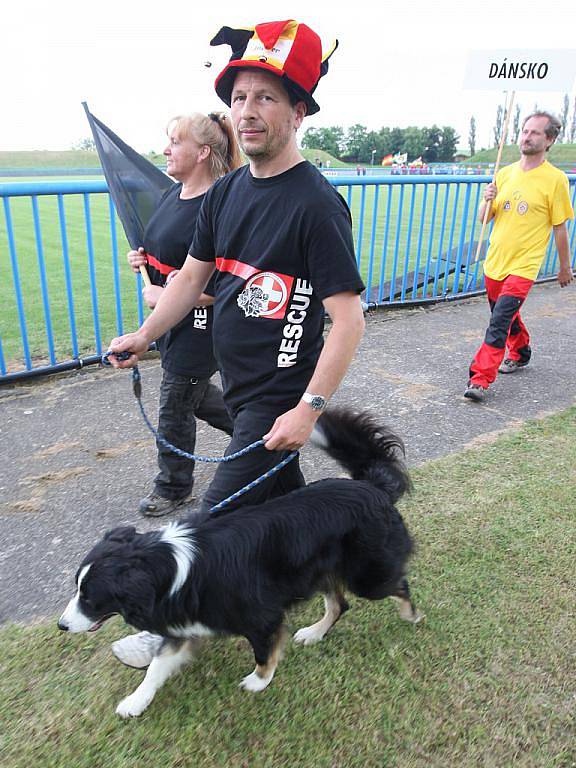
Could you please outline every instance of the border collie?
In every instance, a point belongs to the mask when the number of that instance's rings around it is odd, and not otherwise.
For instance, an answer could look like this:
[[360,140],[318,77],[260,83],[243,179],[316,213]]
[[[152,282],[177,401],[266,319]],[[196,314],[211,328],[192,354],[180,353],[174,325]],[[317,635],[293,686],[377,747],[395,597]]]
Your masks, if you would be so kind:
[[253,648],[257,668],[239,683],[246,690],[256,692],[265,689],[271,681],[280,658],[285,635],[284,613],[293,605],[319,592],[324,594],[325,614],[319,621],[296,632],[294,641],[306,645],[322,640],[348,606],[343,591],[371,600],[396,598],[401,618],[416,623],[421,618],[410,598],[405,566],[414,546],[395,504],[411,483],[399,453],[403,448],[401,440],[366,414],[356,415],[344,410],[329,410],[320,417],[314,432],[315,442],[347,470],[353,479],[324,479],[280,497],[199,523],[183,520],[156,531],[139,534],[132,526],[110,530],[82,561],[76,576],[77,592],[58,621],[59,629],[71,632],[95,631],[111,616],[119,613],[130,626],[164,637],[139,688],[120,703],[116,711],[124,717],[141,715],[168,677],[190,660],[199,638],[216,634],[245,636]]

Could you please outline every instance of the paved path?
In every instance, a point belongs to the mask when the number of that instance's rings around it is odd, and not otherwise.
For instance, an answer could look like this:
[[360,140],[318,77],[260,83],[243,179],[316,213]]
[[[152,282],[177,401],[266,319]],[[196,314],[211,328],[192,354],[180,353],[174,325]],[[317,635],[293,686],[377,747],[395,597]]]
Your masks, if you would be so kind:
[[[155,471],[155,447],[132,397],[129,374],[93,368],[39,382],[0,388],[0,443],[3,457],[0,479],[0,523],[3,529],[0,556],[0,621],[28,621],[57,614],[72,593],[74,572],[82,556],[104,531],[119,524],[135,524],[142,530],[158,527],[163,521],[146,521],[136,513],[138,501],[147,492]],[[504,430],[516,428],[527,418],[538,418],[574,404],[576,393],[576,288],[561,289],[554,283],[534,288],[523,312],[533,337],[533,363],[515,375],[499,377],[486,403],[481,405],[462,399],[469,361],[482,336],[489,315],[484,298],[414,310],[377,311],[370,314],[361,350],[335,401],[375,411],[404,437],[411,466],[479,443]],[[145,407],[155,417],[160,373],[157,360],[142,364]],[[302,465],[309,481],[334,471],[334,465],[314,448],[303,449]],[[206,425],[199,427],[198,452],[221,456],[226,439]],[[214,470],[212,465],[200,465],[197,474],[197,489],[201,494]]]

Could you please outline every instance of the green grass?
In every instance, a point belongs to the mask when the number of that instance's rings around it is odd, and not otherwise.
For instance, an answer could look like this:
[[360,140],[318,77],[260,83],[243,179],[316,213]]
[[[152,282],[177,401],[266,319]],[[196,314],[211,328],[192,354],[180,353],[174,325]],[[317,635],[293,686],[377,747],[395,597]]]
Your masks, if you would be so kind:
[[311,163],[316,164],[316,159],[322,160],[323,168],[327,169],[327,163],[329,163],[328,168],[349,168],[355,170],[357,164],[352,164],[344,162],[336,158],[326,151],[317,149],[300,149],[301,154]]
[[[126,768],[130,767],[335,768],[568,768],[576,763],[576,735],[573,640],[576,628],[574,601],[576,462],[576,407],[560,415],[528,424],[488,446],[436,461],[414,472],[415,492],[402,502],[402,511],[419,546],[410,571],[413,595],[427,619],[416,627],[401,622],[389,602],[369,604],[357,601],[323,644],[309,648],[290,646],[268,691],[252,696],[237,689],[237,683],[254,666],[248,645],[241,639],[220,640],[207,644],[192,667],[170,680],[140,719],[126,722],[115,717],[114,707],[142,678],[139,672],[120,667],[111,657],[108,644],[126,631],[117,618],[97,635],[67,636],[57,631],[54,622],[28,627],[6,627],[0,631],[0,747],[3,768]],[[322,609],[318,599],[290,616],[293,629],[318,617]]]
[[[48,347],[36,240],[30,198],[12,198],[10,205],[28,338],[32,356],[38,359],[46,359]],[[39,197],[39,207],[42,232],[41,244],[44,256],[52,327],[58,359],[72,357],[72,347],[62,241],[56,197]],[[94,302],[89,270],[88,249],[83,197],[78,194],[64,197],[75,323],[78,331],[80,353],[93,353],[95,349],[95,335],[93,317]],[[104,344],[117,333],[116,310],[113,276],[114,263],[110,229],[108,194],[90,195],[90,202],[95,268],[94,286],[102,340]],[[21,336],[14,283],[11,279],[5,283],[4,310],[1,323],[3,350],[6,360],[20,362]],[[124,258],[129,248],[119,223],[117,227],[122,316],[126,328],[137,326],[137,299],[135,279]],[[6,276],[13,274],[9,253],[6,227],[4,221],[0,226],[0,272]]]
[[74,150],[53,151],[45,150],[37,150],[33,151],[0,151],[0,169],[19,169],[32,168],[36,169],[65,168],[93,168],[100,167],[100,162],[96,151]]
[[[65,150],[59,151],[35,150],[33,151],[0,151],[0,169],[20,170],[25,169],[68,169],[101,168],[99,157],[96,151],[80,150]],[[154,154],[148,158],[156,164],[165,165],[165,157],[161,154]]]
[[[429,255],[434,262],[457,248],[463,231],[465,244],[478,237],[482,223],[476,222],[471,238],[470,233],[473,215],[476,208],[476,186],[472,184],[468,208],[468,216],[464,218],[466,193],[464,185],[443,185],[436,187],[420,185],[401,187],[381,188],[377,194],[374,187],[353,187],[351,195],[345,186],[339,189],[351,207],[354,226],[354,240],[363,278],[372,285],[378,285],[381,273],[385,282],[394,276],[399,283],[404,274],[413,271],[420,253],[420,267],[423,268]],[[444,273],[441,268],[439,290],[442,293]],[[446,212],[444,234],[441,233],[444,212]],[[412,284],[407,282],[408,295],[411,296]],[[398,255],[398,263],[394,264],[395,251]],[[445,287],[453,285],[450,280]],[[435,196],[436,208],[433,216]],[[364,217],[360,216],[364,206]]]
[[[57,151],[38,150],[34,151],[0,151],[0,169],[53,168],[94,168],[101,166],[96,152],[77,150]],[[576,163],[576,144],[554,144],[549,153],[550,162],[561,164]],[[330,168],[350,167],[355,170],[356,164],[345,163],[322,150],[300,150],[306,158],[314,163],[316,158],[320,158],[326,167],[326,161],[330,162]],[[478,152],[467,161],[467,163],[484,163],[495,162],[498,148],[490,148]],[[507,163],[515,162],[520,157],[517,144],[510,144],[503,148],[502,162]],[[154,162],[161,165],[165,164],[165,157],[161,154],[156,154],[149,157]]]
[[[0,169],[21,169],[32,168],[36,169],[85,168],[100,168],[100,162],[97,152],[93,151],[75,150],[59,151],[37,150],[35,151],[0,151]],[[309,160],[314,163],[316,158],[320,158],[324,164],[329,160],[331,168],[340,167],[346,167],[350,165],[335,158],[323,150],[302,150],[302,154]],[[165,165],[165,157],[161,154],[154,154],[146,156],[153,162],[160,165]]]

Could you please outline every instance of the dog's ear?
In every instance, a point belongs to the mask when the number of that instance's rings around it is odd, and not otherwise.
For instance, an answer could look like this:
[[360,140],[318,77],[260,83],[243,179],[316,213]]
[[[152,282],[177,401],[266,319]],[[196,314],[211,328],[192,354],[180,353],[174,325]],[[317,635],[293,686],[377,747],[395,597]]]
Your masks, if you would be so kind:
[[108,540],[114,542],[122,543],[130,541],[134,539],[136,534],[136,528],[132,526],[126,526],[124,527],[118,527],[107,532],[104,537],[104,540]]
[[151,578],[145,571],[136,567],[130,567],[119,575],[115,587],[116,596],[121,609],[122,615],[127,623],[142,630],[151,628],[151,624],[156,601],[156,590]]

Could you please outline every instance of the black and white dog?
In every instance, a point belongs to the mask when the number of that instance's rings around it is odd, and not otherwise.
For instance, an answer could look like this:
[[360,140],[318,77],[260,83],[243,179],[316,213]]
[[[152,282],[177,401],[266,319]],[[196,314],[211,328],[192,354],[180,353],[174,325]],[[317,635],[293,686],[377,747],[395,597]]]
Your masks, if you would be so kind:
[[241,687],[249,691],[261,691],[270,684],[278,664],[285,635],[284,614],[289,607],[320,592],[324,594],[325,614],[319,622],[299,630],[293,639],[305,645],[321,641],[348,606],[343,591],[371,600],[393,597],[398,601],[401,618],[415,623],[421,618],[411,601],[405,573],[413,542],[394,504],[409,487],[409,476],[398,453],[403,445],[397,436],[377,425],[369,415],[332,410],[321,415],[315,430],[316,442],[351,474],[352,479],[324,479],[279,498],[210,519],[197,526],[185,521],[171,523],[162,530],[140,534],[131,526],[112,530],[87,555],[77,572],[77,591],[58,622],[60,629],[72,632],[95,631],[112,615],[119,614],[133,627],[160,635],[165,638],[138,689],[119,704],[116,712],[125,717],[141,715],[167,678],[191,658],[199,637],[223,634],[245,636],[253,647],[256,669],[242,680]]

